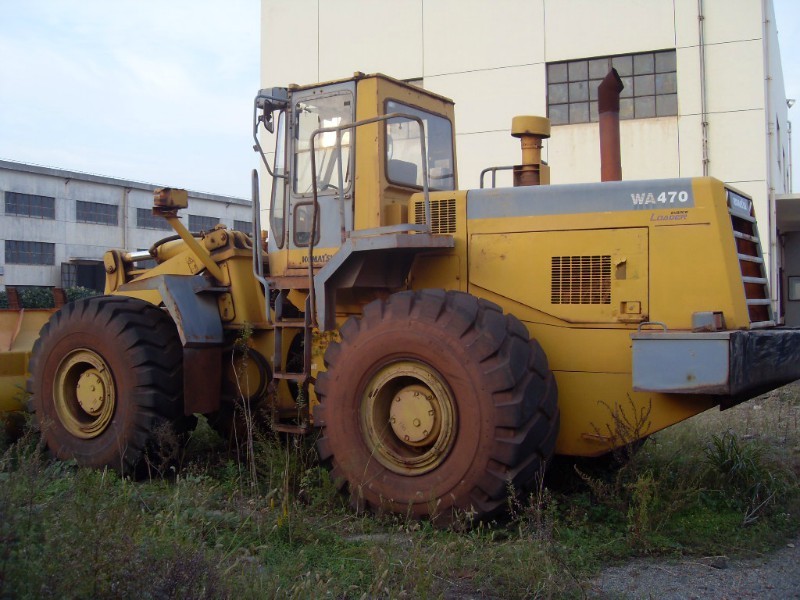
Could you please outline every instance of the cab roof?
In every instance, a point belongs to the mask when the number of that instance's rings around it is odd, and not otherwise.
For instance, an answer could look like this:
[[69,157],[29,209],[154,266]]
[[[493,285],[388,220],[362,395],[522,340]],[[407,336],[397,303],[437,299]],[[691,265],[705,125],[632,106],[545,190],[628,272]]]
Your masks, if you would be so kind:
[[453,100],[449,98],[426,89],[392,77],[381,73],[366,74],[362,72],[356,71],[351,78],[345,78],[310,84],[301,85],[295,84],[289,84],[288,89],[292,91],[312,89],[328,85],[338,84],[353,81],[358,81],[371,78],[383,80],[398,85],[419,91],[431,97],[453,105],[455,104]]

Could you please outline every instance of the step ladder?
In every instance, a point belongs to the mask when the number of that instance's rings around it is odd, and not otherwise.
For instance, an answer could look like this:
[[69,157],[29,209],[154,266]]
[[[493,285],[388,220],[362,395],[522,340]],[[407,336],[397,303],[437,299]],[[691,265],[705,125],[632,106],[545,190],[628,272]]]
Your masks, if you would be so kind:
[[[286,433],[305,434],[311,430],[310,419],[308,386],[311,381],[311,360],[312,328],[310,307],[307,299],[303,317],[285,317],[286,308],[289,301],[287,296],[291,289],[276,289],[273,324],[274,328],[274,341],[272,362],[273,378],[278,384],[283,379],[298,386],[304,402],[298,406],[298,423],[294,424],[281,422],[277,410],[273,411],[272,426],[274,431]],[[302,367],[299,371],[289,370],[289,365],[284,365],[283,358],[283,349],[284,333],[287,329],[291,330],[303,329],[303,354]],[[269,294],[266,301],[269,302]]]
[[762,252],[756,219],[752,215],[745,215],[740,212],[729,209],[736,246],[751,328],[759,328],[775,326],[775,319],[773,314],[765,263]]

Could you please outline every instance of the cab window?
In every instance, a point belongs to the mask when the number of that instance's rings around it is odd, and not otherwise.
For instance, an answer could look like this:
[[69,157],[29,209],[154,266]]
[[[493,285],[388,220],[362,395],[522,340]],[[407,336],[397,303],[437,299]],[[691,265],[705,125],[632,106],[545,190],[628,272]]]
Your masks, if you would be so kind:
[[422,165],[420,142],[420,128],[417,122],[402,118],[390,119],[386,125],[386,170],[387,178],[391,183],[406,187],[423,188],[423,168],[427,168],[429,190],[451,190],[455,188],[453,143],[451,122],[445,117],[389,99],[386,103],[386,113],[403,113],[421,118],[424,125],[425,140],[428,157],[428,165]]
[[273,178],[272,185],[270,220],[271,238],[279,248],[283,247],[285,234],[285,179],[281,176],[285,174],[285,113],[281,112],[278,119],[276,138],[276,144],[273,171],[277,175]]
[[307,246],[310,244],[312,233],[314,234],[314,243],[316,246],[319,242],[319,216],[317,213],[317,222],[313,223],[313,202],[307,202],[297,203],[293,209],[293,230],[294,244],[299,247]]
[[[353,105],[352,96],[348,91],[320,97],[314,97],[303,99],[295,105],[295,148],[293,188],[295,195],[311,195],[313,191],[313,181],[311,167],[311,150],[310,137],[315,130],[353,123]],[[351,178],[349,174],[351,139],[351,130],[341,131],[341,145],[337,144],[337,132],[326,132],[317,135],[314,140],[315,158],[317,174],[317,194],[339,194],[339,166],[342,165],[345,192],[349,187]]]

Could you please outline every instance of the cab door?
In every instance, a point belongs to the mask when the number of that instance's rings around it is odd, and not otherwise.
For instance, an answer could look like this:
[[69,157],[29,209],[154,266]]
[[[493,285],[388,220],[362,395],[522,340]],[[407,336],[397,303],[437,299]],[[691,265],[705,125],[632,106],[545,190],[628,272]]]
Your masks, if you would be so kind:
[[[316,268],[323,266],[341,246],[343,233],[353,229],[353,176],[352,129],[315,133],[321,129],[334,128],[353,123],[355,112],[355,82],[346,82],[305,90],[298,90],[292,96],[290,128],[292,155],[286,158],[289,162],[287,233],[288,269],[307,269],[310,259]],[[318,207],[316,223],[313,222],[315,184]],[[309,249],[313,239],[313,257],[309,258]],[[314,179],[312,167],[317,171]],[[312,157],[312,134],[313,138],[313,162]]]

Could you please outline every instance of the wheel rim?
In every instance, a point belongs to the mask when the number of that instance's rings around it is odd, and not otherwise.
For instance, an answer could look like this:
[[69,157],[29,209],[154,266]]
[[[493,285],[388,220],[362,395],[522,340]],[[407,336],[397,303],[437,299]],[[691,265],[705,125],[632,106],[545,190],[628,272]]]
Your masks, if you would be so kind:
[[455,440],[456,426],[455,401],[450,388],[439,374],[429,366],[417,361],[398,361],[382,367],[370,379],[363,395],[360,417],[365,440],[372,455],[384,466],[392,471],[406,475],[421,475],[434,469],[445,460]]
[[115,407],[115,390],[113,378],[109,367],[101,356],[89,349],[76,349],[63,358],[56,371],[53,386],[53,395],[56,412],[62,424],[70,434],[83,439],[93,438],[105,431],[112,419]]

